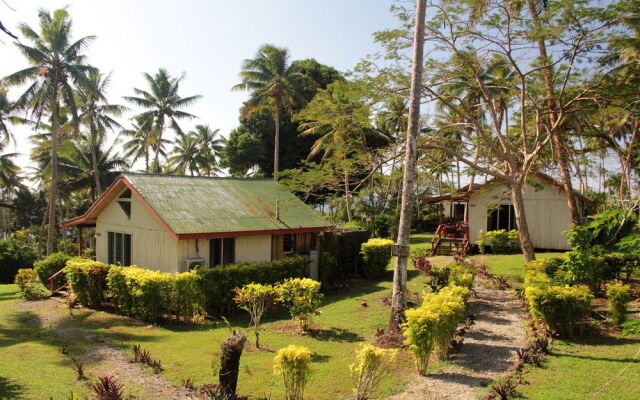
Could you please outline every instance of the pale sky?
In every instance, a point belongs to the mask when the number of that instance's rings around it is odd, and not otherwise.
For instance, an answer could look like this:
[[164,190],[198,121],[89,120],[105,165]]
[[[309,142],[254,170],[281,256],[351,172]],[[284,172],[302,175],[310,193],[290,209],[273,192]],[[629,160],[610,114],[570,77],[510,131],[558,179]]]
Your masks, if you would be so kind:
[[[341,71],[352,69],[360,59],[379,50],[372,38],[372,32],[396,26],[395,18],[388,12],[393,0],[249,0],[240,1],[202,0],[38,0],[3,0],[16,11],[9,9],[0,1],[0,19],[7,28],[19,36],[17,25],[24,21],[37,31],[37,10],[43,7],[51,10],[67,6],[73,21],[73,38],[91,35],[98,36],[86,53],[90,64],[113,74],[108,98],[111,103],[128,105],[121,96],[132,95],[132,87],[146,88],[142,72],[152,73],[162,66],[173,75],[187,74],[181,86],[181,96],[200,94],[204,98],[187,110],[201,118],[194,122],[185,121],[182,126],[185,131],[197,123],[205,123],[220,130],[225,137],[238,123],[238,110],[248,94],[229,90],[237,83],[242,60],[253,56],[260,45],[267,43],[288,48],[293,59],[314,58]],[[2,34],[0,46],[0,78],[26,67],[27,63],[7,35]],[[23,168],[29,165],[29,129],[15,126],[14,131],[18,144],[6,150],[23,153],[18,162]],[[19,91],[9,90],[10,99],[15,99]],[[120,122],[126,126],[129,122],[123,117]]]

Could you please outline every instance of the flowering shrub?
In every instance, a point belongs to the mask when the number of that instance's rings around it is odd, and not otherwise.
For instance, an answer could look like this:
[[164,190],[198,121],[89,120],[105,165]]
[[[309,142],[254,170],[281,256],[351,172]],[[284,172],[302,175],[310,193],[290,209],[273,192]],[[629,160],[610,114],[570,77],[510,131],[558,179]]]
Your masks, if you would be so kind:
[[355,388],[355,400],[366,400],[370,399],[381,380],[391,369],[397,357],[398,350],[392,349],[382,349],[369,344],[363,344],[360,348],[356,355],[355,363],[350,366]]
[[313,317],[319,314],[317,310],[321,303],[323,295],[320,291],[321,283],[314,280],[306,278],[292,278],[286,280],[277,287],[280,294],[280,299],[289,309],[292,318],[298,322],[302,330],[306,330]]
[[391,247],[394,242],[388,239],[373,238],[369,240],[361,245],[361,253],[363,257],[363,275],[367,278],[380,278],[384,273],[391,258]]
[[251,320],[251,325],[253,325],[256,338],[256,347],[260,347],[259,340],[260,321],[263,314],[267,309],[275,308],[278,302],[279,296],[278,290],[271,285],[265,285],[252,283],[244,286],[238,289],[233,289],[236,294],[233,300],[238,304],[240,308],[249,312]]
[[608,303],[610,314],[610,319],[615,325],[619,325],[623,323],[627,320],[627,303],[633,299],[630,293],[630,286],[619,283],[614,283],[607,286],[607,291]]
[[302,400],[305,386],[308,381],[310,373],[311,356],[312,354],[310,350],[302,346],[294,345],[290,345],[280,349],[274,359],[274,363],[273,367],[274,375],[282,376],[285,388],[285,400]]

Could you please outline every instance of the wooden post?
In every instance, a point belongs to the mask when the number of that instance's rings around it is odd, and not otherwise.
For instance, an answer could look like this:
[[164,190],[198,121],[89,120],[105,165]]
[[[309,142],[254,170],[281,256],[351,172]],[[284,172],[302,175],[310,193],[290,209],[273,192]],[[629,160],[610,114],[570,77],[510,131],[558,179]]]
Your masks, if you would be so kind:
[[239,370],[240,359],[246,340],[246,336],[242,333],[234,333],[221,346],[222,351],[219,375],[219,380],[220,388],[224,398],[232,398],[235,396],[236,392]]
[[83,227],[82,225],[78,225],[79,236],[78,245],[78,256],[81,257],[82,257],[83,253]]

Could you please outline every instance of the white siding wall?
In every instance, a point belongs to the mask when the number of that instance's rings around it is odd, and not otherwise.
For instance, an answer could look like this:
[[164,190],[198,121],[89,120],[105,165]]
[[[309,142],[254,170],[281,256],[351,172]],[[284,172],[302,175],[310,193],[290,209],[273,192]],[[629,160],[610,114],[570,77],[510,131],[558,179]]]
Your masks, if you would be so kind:
[[96,222],[96,256],[98,261],[108,262],[107,250],[108,246],[108,231],[119,232],[131,234],[131,243],[132,251],[131,258],[132,264],[140,267],[169,272],[178,272],[178,241],[171,236],[166,230],[133,194],[131,200],[131,219],[128,218],[115,199],[99,215]]
[[[271,260],[271,235],[262,235],[258,236],[243,236],[235,238],[235,262],[262,262]],[[188,258],[201,258],[205,260],[205,268],[209,265],[210,260],[209,239],[189,239],[189,240],[179,240],[179,259],[181,267],[184,260]]]
[[[544,184],[542,188],[527,187],[523,194],[528,225],[534,247],[550,249],[570,249],[566,239],[562,232],[566,230],[571,222],[570,215],[564,193],[548,184]],[[487,210],[489,206],[499,204],[512,204],[509,190],[505,186],[494,184],[470,198],[469,207],[470,242],[476,244],[479,230],[487,231]]]

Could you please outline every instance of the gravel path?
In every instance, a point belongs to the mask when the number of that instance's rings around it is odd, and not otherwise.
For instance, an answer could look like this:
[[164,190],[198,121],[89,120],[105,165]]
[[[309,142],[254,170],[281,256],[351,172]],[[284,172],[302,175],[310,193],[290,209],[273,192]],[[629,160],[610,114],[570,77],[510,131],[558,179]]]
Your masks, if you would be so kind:
[[489,382],[509,369],[516,357],[516,349],[526,345],[525,326],[525,312],[514,298],[510,290],[501,291],[490,287],[488,281],[478,276],[475,283],[476,296],[471,298],[469,306],[471,312],[476,318],[475,323],[465,334],[461,352],[450,357],[451,364],[438,373],[431,374],[426,377],[418,377],[408,384],[404,393],[392,397],[393,400],[475,400],[478,396],[477,388],[486,387]]

